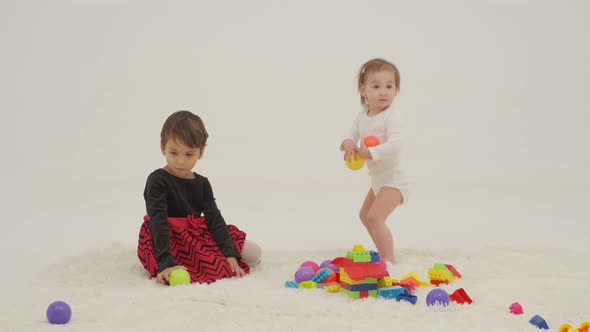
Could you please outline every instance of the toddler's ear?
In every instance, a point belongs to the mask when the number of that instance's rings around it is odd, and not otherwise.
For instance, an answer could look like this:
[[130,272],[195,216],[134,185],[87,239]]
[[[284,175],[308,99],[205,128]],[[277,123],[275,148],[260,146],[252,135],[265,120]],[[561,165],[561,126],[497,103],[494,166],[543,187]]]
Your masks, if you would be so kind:
[[205,146],[204,145],[201,149],[200,147],[200,154],[199,159],[202,158],[203,155],[205,150]]
[[162,154],[166,155],[165,154],[165,147],[162,143],[160,146]]

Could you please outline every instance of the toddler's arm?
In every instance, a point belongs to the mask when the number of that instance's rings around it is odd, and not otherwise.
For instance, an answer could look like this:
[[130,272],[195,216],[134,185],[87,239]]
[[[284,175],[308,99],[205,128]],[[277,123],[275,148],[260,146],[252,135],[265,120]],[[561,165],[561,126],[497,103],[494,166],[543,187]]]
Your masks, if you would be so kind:
[[164,182],[159,178],[151,176],[147,182],[145,196],[147,213],[150,217],[149,225],[151,234],[159,272],[177,265],[177,261],[170,252],[170,226],[167,219],[167,191]]
[[221,213],[216,204],[212,189],[208,179],[205,179],[204,191],[203,196],[204,200],[203,207],[203,211],[205,215],[207,225],[212,234],[215,241],[225,257],[234,257],[238,260],[241,260],[241,256],[235,247],[226,223]]

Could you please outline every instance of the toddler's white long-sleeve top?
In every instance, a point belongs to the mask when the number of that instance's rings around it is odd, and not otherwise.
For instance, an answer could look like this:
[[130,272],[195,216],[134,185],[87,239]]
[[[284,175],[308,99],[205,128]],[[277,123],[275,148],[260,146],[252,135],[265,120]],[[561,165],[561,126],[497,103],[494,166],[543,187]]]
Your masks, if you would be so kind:
[[389,106],[389,108],[373,116],[368,116],[368,112],[364,110],[358,114],[353,124],[343,139],[351,139],[360,146],[363,140],[367,136],[374,136],[378,138],[381,143],[377,146],[368,148],[374,160],[367,160],[366,164],[369,170],[370,176],[397,171],[399,167],[400,157],[402,146],[402,132],[401,134],[402,123],[401,112]]

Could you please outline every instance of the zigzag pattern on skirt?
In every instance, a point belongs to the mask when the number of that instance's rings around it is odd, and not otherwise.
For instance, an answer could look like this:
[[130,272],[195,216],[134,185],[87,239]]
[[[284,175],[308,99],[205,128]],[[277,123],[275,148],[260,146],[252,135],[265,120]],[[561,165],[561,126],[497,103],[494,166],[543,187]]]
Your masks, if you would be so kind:
[[[170,239],[171,254],[176,258],[178,264],[186,267],[191,279],[191,283],[210,283],[222,278],[229,278],[234,275],[227,260],[218,247],[211,233],[206,226],[204,217],[198,218],[189,218],[183,227],[178,227],[180,218],[174,218],[175,223],[171,222]],[[147,219],[141,226],[139,235],[138,248],[138,258],[151,277],[156,277],[158,267],[153,245],[153,240]],[[233,225],[228,225],[229,232],[238,252],[242,251],[246,234]],[[250,273],[250,267],[244,262],[240,260],[239,265],[246,273]]]

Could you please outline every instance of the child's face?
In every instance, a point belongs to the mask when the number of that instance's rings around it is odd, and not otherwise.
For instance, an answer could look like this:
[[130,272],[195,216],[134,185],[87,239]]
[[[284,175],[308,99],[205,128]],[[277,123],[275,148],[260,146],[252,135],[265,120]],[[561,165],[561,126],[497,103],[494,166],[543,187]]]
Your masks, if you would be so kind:
[[387,70],[375,71],[367,73],[365,81],[361,88],[361,93],[366,99],[369,106],[369,110],[376,112],[380,112],[388,108],[393,101],[396,95],[395,76],[394,72]]
[[190,147],[174,139],[169,139],[166,145],[161,147],[162,152],[166,158],[167,162],[167,166],[165,168],[168,172],[180,178],[193,178],[192,170],[203,154],[204,148],[198,148]]

